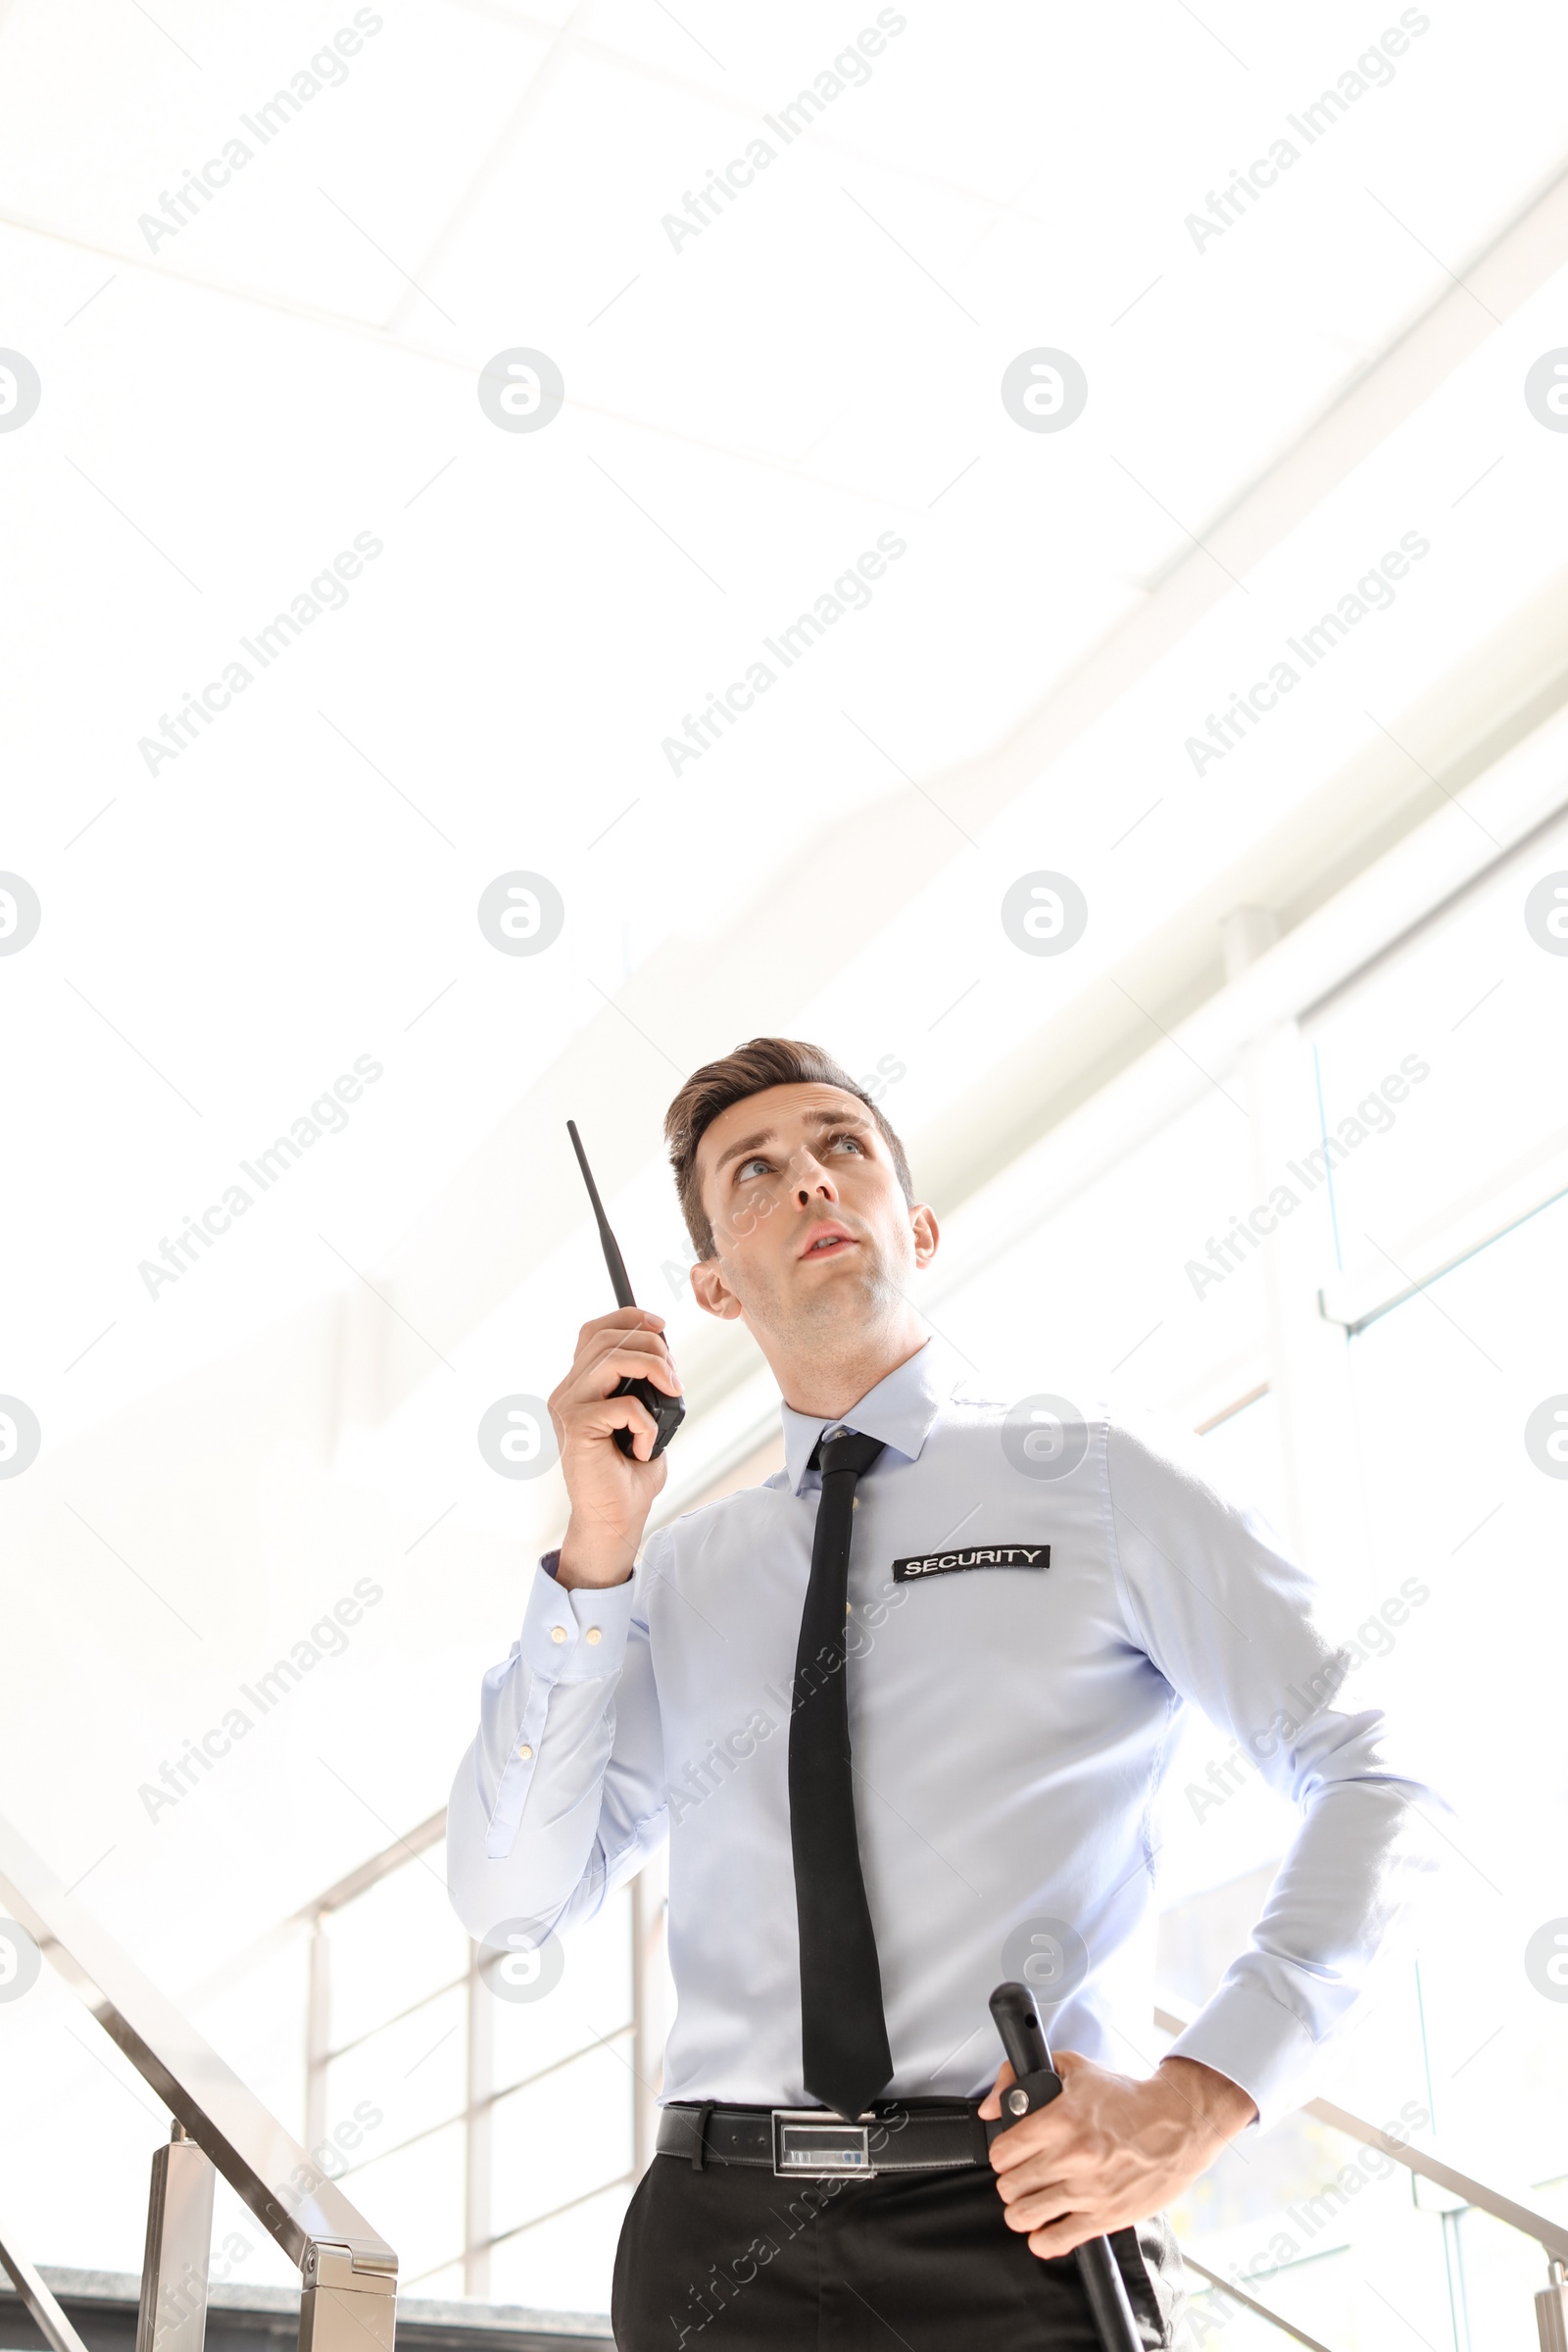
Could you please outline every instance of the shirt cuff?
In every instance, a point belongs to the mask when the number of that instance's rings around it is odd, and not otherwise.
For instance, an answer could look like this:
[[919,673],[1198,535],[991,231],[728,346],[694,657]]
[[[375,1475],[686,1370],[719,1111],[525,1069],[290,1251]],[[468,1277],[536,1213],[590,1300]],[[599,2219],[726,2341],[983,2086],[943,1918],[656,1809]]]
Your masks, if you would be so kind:
[[561,1554],[560,1548],[557,1547],[540,1556],[539,1565],[552,1579],[557,1578]]
[[1255,2130],[1265,2132],[1308,2098],[1317,2048],[1302,2022],[1265,1991],[1244,1980],[1225,1984],[1165,2053],[1201,2063],[1234,2082],[1251,2097],[1259,2112]]
[[530,1590],[520,1641],[520,1658],[535,1677],[547,1684],[582,1682],[612,1678],[621,1671],[631,1622],[635,1578],[610,1588],[563,1588],[541,1563]]

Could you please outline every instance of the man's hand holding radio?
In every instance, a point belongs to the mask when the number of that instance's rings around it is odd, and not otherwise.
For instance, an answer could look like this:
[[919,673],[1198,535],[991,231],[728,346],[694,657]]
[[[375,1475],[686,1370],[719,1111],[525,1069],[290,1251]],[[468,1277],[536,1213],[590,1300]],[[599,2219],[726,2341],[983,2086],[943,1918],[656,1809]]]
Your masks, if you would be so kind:
[[[629,1579],[650,1509],[666,1479],[666,1460],[648,1458],[657,1434],[654,1418],[634,1396],[612,1394],[622,1379],[644,1379],[673,1396],[681,1394],[659,1315],[634,1306],[619,1308],[582,1325],[571,1368],[548,1398],[571,1508],[556,1575],[563,1587],[610,1587]],[[634,1454],[624,1454],[613,1440],[617,1428],[632,1433]]]

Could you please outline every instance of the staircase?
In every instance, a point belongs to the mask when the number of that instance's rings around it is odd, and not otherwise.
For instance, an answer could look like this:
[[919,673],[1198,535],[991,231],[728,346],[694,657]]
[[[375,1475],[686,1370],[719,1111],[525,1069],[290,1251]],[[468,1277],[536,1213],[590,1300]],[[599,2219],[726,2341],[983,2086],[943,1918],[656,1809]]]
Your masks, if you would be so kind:
[[[582,2352],[585,2346],[609,2346],[613,2342],[603,2317],[532,2312],[518,2307],[408,2298],[398,2301],[396,2328],[398,2352]],[[88,2352],[136,2352],[141,2282],[134,2275],[44,2269],[41,2276]],[[211,2290],[206,2307],[205,2352],[293,2352],[299,2332],[299,2297],[287,2288],[234,2285]],[[30,2316],[19,2292],[0,2281],[0,2352],[58,2352]]]
[[[142,2276],[34,2268],[0,2211],[0,2352],[283,2352],[296,2343],[300,2352],[562,2352],[613,2341],[604,2318],[492,2302],[481,2291],[462,2300],[397,2299],[398,2256],[179,2011],[140,1972],[6,1822],[0,1818],[0,1927],[16,1921],[172,2114],[172,2138],[154,2153]],[[1568,2226],[1346,2109],[1317,2099],[1302,2111],[1353,2145],[1376,2152],[1445,2196],[1444,2224],[1471,2212],[1542,2250],[1548,2279],[1533,2296],[1539,2352],[1568,2352]],[[1256,2270],[1225,2278],[1183,2248],[1193,2286],[1194,2337],[1206,2344],[1217,2326],[1228,2348],[1295,2343],[1309,2352],[1339,2352],[1257,2292]],[[220,2172],[300,2274],[300,2289],[209,2283],[215,2182]],[[1523,2346],[1529,2328],[1525,2298],[1512,2296],[1476,2346]],[[389,1853],[330,1893],[345,1903],[395,1866]],[[1174,2034],[1189,2021],[1168,1995],[1153,2023]],[[633,2045],[645,2048],[652,2034],[634,1998]],[[638,2068],[639,2107],[653,2096],[651,2068]],[[634,1940],[640,1950],[651,1932],[633,1907]],[[470,2104],[488,2116],[495,2093],[476,2098],[470,2082]],[[639,2166],[652,2136],[639,2114]],[[321,2080],[329,2052],[311,2064],[312,2082]],[[477,2255],[504,2240],[479,2237]]]

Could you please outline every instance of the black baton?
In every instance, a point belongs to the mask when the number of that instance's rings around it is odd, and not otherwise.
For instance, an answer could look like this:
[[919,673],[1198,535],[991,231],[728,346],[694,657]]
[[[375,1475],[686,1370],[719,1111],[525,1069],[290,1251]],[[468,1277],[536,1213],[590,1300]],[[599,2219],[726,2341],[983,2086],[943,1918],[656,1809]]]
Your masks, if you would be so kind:
[[[1053,2101],[1062,2090],[1030,1990],[1025,1984],[1011,1981],[996,1987],[989,2003],[1006,2057],[1017,2080],[1001,2093],[1002,2124],[989,2128],[994,2135]],[[1103,2352],[1143,2352],[1143,2341],[1110,2242],[1101,2235],[1078,2245],[1075,2257]]]

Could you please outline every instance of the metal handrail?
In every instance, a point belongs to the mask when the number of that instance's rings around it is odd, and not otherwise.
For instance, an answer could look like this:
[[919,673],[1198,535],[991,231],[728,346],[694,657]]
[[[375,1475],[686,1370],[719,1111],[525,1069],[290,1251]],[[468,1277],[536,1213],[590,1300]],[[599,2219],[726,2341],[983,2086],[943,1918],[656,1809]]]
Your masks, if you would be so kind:
[[[1404,2166],[1540,2243],[1550,2262],[1568,2262],[1568,2228],[1522,2204],[1411,2144],[1396,2138],[1368,2120],[1323,2098],[1304,2102],[1299,2110],[1348,2134],[1360,2144],[1374,2148]],[[1165,2005],[1173,1997],[1165,1993],[1156,2002],[1152,2017],[1157,2028],[1176,2035],[1194,2021],[1194,2013],[1183,2014]]]
[[[306,2287],[333,2298],[352,2295],[361,2325],[390,2351],[398,2257],[344,2194],[83,1907],[71,1898],[42,1860],[7,1821],[0,1817],[0,1903],[4,1903],[182,2127],[300,2271]],[[325,2312],[313,2292],[302,2306],[302,2341],[326,2338]]]
[[1330,2349],[1276,2310],[1250,2295],[1196,2259],[1183,2242],[1179,2247],[1184,2267],[1196,2272],[1214,2288],[1288,2335],[1310,2352],[1330,2352]]
[[[0,1818],[0,1895],[56,1968],[311,2283],[393,2295],[397,2257],[334,2184],[58,1882],[10,1825]],[[1313,2098],[1299,2110],[1378,2151],[1541,2244],[1557,2278],[1568,2262],[1568,2228],[1331,2101]],[[438,1814],[301,1908],[283,1927],[304,1926],[358,1896],[437,1840],[445,1818]],[[0,2226],[0,2264],[10,2272],[54,2352],[83,2352],[79,2339],[41,2279]],[[1200,2262],[1183,2246],[1183,2260],[1207,2284],[1312,2352],[1329,2350],[1281,2313]],[[1160,2031],[1179,2035],[1197,2014],[1166,1993],[1156,2000],[1152,2020]],[[390,2329],[372,2326],[370,2333],[390,2347]]]

